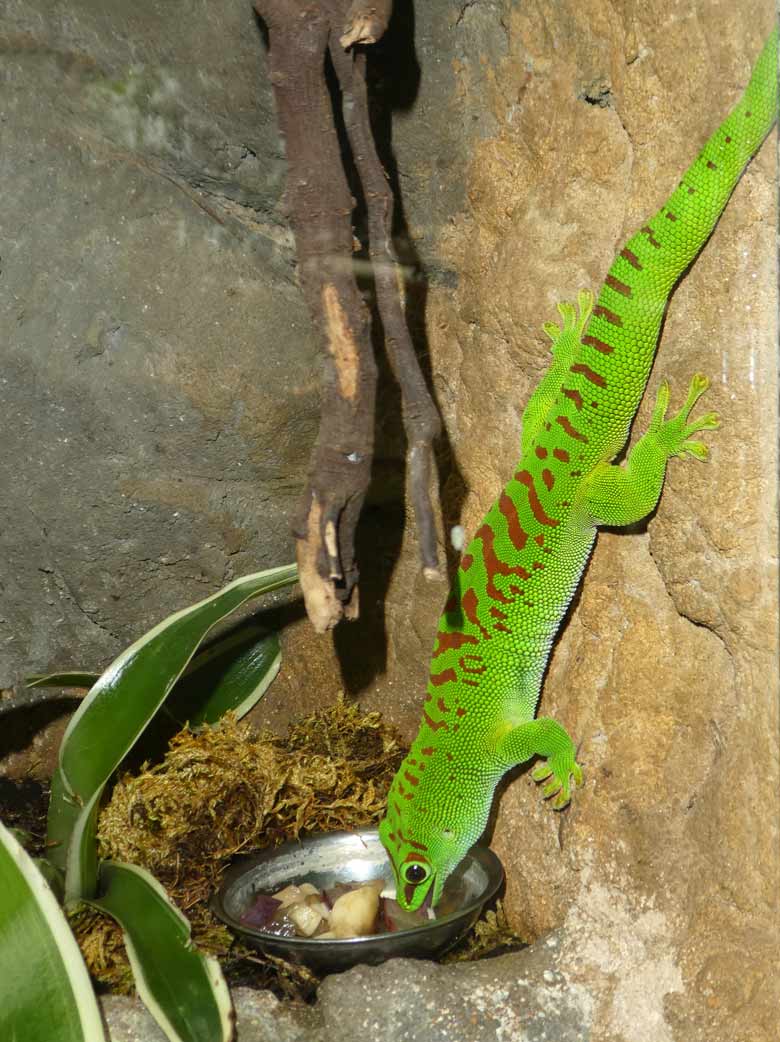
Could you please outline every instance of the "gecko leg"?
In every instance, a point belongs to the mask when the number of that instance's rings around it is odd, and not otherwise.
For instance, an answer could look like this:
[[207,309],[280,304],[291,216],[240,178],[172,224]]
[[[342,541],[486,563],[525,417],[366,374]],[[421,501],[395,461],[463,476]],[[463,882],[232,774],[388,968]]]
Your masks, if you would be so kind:
[[523,455],[529,453],[533,441],[541,430],[547,413],[560,389],[561,383],[581,348],[581,339],[593,310],[594,296],[588,289],[578,292],[577,305],[567,302],[559,302],[557,309],[562,319],[562,325],[552,322],[543,323],[543,330],[551,340],[553,361],[530,397],[522,416],[522,428],[521,451]]
[[635,523],[651,513],[659,498],[664,480],[667,460],[673,457],[685,458],[687,454],[701,460],[707,459],[708,449],[701,441],[690,440],[695,431],[716,429],[720,423],[715,413],[709,413],[693,421],[689,420],[691,410],[709,385],[708,378],[698,374],[693,377],[685,404],[675,416],[667,420],[666,413],[669,402],[669,384],[665,381],[661,384],[648,430],[638,441],[629,453],[624,467],[607,463],[599,464],[585,481],[578,495],[578,505],[584,508],[589,523],[623,527]]
[[537,754],[547,758],[530,772],[535,781],[547,781],[541,790],[545,798],[553,797],[552,804],[553,809],[562,809],[570,802],[572,778],[575,785],[581,785],[583,779],[581,766],[576,762],[575,747],[568,733],[557,721],[546,717],[540,717],[511,728],[497,742],[496,753],[507,766],[514,766],[524,762]]

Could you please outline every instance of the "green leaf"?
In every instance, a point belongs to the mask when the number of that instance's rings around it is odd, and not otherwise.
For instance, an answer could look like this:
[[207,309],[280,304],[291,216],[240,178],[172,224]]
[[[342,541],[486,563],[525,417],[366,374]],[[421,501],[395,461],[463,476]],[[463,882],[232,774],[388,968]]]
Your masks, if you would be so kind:
[[209,647],[200,650],[175,686],[166,703],[165,709],[182,724],[189,722],[190,726],[215,723],[228,711],[233,711],[239,718],[247,713],[260,699],[278,673],[281,661],[281,648],[278,634],[270,633],[255,625],[242,628],[219,639]]
[[295,564],[239,578],[213,595],[168,617],[119,655],[93,686],[68,724],[60,749],[58,768],[53,779],[49,816],[49,842],[57,844],[51,851],[51,861],[65,873],[66,902],[93,896],[97,869],[97,857],[94,837],[99,800],[105,784],[159,708],[211,628],[250,599],[292,583],[298,577]]
[[88,900],[89,904],[113,917],[123,930],[126,949],[140,997],[171,1042],[227,1042],[233,1036],[230,995],[217,961],[198,952],[191,945],[189,923],[169,900],[163,888],[149,873],[139,867],[106,861],[100,864],[100,896]]
[[91,688],[99,678],[99,674],[83,671],[70,670],[30,676],[25,679],[25,686],[29,688],[46,687],[62,687]]
[[55,897],[34,863],[6,828],[0,824],[0,969],[3,1039],[31,1042],[51,1042],[56,1035],[57,1042],[105,1042],[105,1033],[91,983],[79,949]]
[[[183,724],[187,722],[193,727],[215,722],[228,711],[234,711],[239,718],[247,713],[260,699],[278,673],[281,662],[280,637],[257,626],[249,626],[220,637],[211,646],[199,649],[168,696],[165,708],[173,718]],[[28,677],[25,684],[29,688],[62,687],[91,688],[100,679],[100,674],[75,670],[62,671]]]

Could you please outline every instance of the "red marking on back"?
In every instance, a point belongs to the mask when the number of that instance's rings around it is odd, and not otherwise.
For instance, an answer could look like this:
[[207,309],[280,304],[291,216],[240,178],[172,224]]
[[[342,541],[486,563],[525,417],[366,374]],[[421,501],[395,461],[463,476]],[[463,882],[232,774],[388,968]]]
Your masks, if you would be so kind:
[[408,771],[404,771],[404,778],[412,785],[416,787],[419,783],[419,779],[413,775]]
[[[533,477],[528,471],[525,470],[515,473],[515,479],[526,486],[528,490],[528,495],[529,505],[535,518],[539,523],[550,527],[554,527],[558,525],[559,521],[549,516],[545,511],[538,497],[534,483]],[[528,572],[521,577],[528,578]]]
[[565,449],[555,448],[553,451],[553,456],[561,462],[565,463],[569,463],[569,453]]
[[655,239],[654,234],[652,229],[648,224],[640,229],[640,232],[646,235],[648,239],[649,244],[656,248],[661,248],[661,243]]
[[429,681],[432,685],[437,687],[449,682],[457,681],[457,675],[454,669],[451,667],[437,674],[430,674]]
[[456,711],[456,715],[461,718],[467,714],[467,710],[463,707],[459,707]]
[[[475,536],[482,538],[484,562],[487,574],[486,593],[493,599],[505,603],[510,603],[510,599],[495,584],[495,578],[497,574],[505,576],[514,575],[526,580],[530,575],[521,565],[511,566],[499,559],[495,552],[494,545],[494,534],[489,525],[483,524]],[[477,622],[483,632],[487,634],[481,624]]]
[[[470,686],[479,687],[479,682],[475,680],[472,680],[465,678],[461,682]],[[457,731],[459,729],[457,724],[453,726],[453,731]]]
[[628,298],[632,297],[632,290],[630,286],[620,281],[613,276],[608,274],[605,279],[605,284],[611,288],[616,292]]
[[583,404],[583,400],[580,392],[576,389],[569,389],[562,386],[562,391],[565,397],[566,397],[572,401],[577,411],[581,411]]
[[623,325],[622,318],[618,315],[605,307],[597,304],[593,309],[593,316],[601,317],[611,324],[620,327]]
[[477,637],[459,632],[447,632],[439,631],[437,634],[437,643],[434,649],[432,656],[434,658],[449,650],[457,650],[464,644],[478,644],[479,642]]
[[672,221],[676,221],[678,217],[674,213],[667,211],[665,215],[668,220]]
[[450,712],[449,706],[445,703],[444,699],[440,696],[437,701],[437,706],[440,712],[445,714]]
[[490,608],[490,612],[491,616],[502,621],[506,619],[507,615],[502,610],[494,606]]
[[435,748],[430,746],[421,749],[421,754],[425,756],[432,756],[435,751]]
[[544,467],[541,474],[542,480],[549,492],[553,487],[555,482],[554,476],[550,470]]
[[540,533],[534,537],[534,540],[537,545],[541,547],[544,543],[544,534]]
[[499,508],[507,522],[507,529],[509,537],[514,547],[520,552],[524,549],[528,537],[520,523],[519,516],[515,504],[506,492],[502,492],[499,502]]
[[708,160],[706,165],[708,169],[713,170],[717,169],[716,164],[715,164],[710,160]]
[[639,271],[643,270],[643,266],[634,253],[626,248],[623,248],[620,252],[619,256],[626,260],[632,267]]
[[484,639],[490,639],[490,635],[479,619],[478,614],[478,599],[476,593],[472,587],[463,595],[462,600],[464,611],[469,622],[470,622],[479,629]]
[[691,195],[695,194],[695,190],[694,188],[689,186],[687,189],[688,194]]
[[727,135],[724,140],[725,140],[725,143],[730,144],[732,140],[731,136]]
[[556,421],[568,435],[574,439],[583,443],[588,443],[588,438],[576,429],[565,416],[558,416]]
[[581,340],[582,344],[591,346],[603,354],[609,354],[614,351],[614,347],[599,339],[590,335],[584,335]]
[[510,629],[502,623],[500,621],[494,625],[493,629],[496,631],[508,634],[512,633],[511,629]]
[[467,571],[473,563],[473,555],[469,554],[465,554],[461,559],[460,566],[463,571]]
[[405,788],[400,780],[398,780],[397,785],[397,790],[400,796],[404,796],[406,792]]
[[[535,570],[543,570],[544,566],[541,562],[535,561],[534,560],[532,567]],[[564,505],[563,502],[562,505]]]
[[447,759],[450,763],[454,761],[454,757],[452,753],[448,751],[445,754]]
[[441,728],[448,730],[449,726],[447,722],[443,720],[438,721],[434,721],[424,709],[423,712],[423,717],[424,721],[432,731],[436,731]]
[[[459,659],[459,664],[464,671],[473,674],[480,675],[484,673],[487,668],[480,656],[474,655],[465,655]],[[458,708],[455,715],[462,716],[463,712]],[[468,661],[473,659],[478,665],[470,665]]]
[[538,459],[544,459],[547,457],[548,453],[547,449],[542,446],[537,446],[535,449],[535,453]]
[[569,369],[574,373],[579,373],[586,379],[593,384],[602,388],[606,388],[606,382],[605,378],[583,363],[575,363]]

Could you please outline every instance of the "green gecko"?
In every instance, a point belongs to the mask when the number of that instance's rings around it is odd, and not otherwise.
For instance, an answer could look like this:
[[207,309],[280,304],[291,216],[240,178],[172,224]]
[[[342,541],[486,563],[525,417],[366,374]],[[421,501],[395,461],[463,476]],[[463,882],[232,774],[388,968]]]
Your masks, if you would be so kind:
[[438,629],[420,730],[392,784],[380,834],[394,867],[399,902],[409,910],[438,902],[445,880],[485,829],[496,785],[507,770],[536,756],[545,757],[531,773],[557,810],[569,803],[572,783],[581,784],[582,774],[569,733],[553,719],[535,716],[544,673],[555,634],[575,592],[592,549],[598,525],[626,526],[645,518],[657,505],[670,457],[706,459],[708,449],[693,435],[719,426],[714,413],[692,418],[692,409],[709,384],[705,376],[694,375],[683,408],[668,419],[669,386],[662,382],[648,429],[631,450],[623,467],[610,463],[623,447],[646,387],[666,306],[672,289],[706,243],[741,174],[771,128],[777,113],[777,28],[766,42],[741,100],[709,140],[665,205],[629,240],[611,265],[595,304],[591,292],[579,292],[577,305],[558,304],[563,327],[549,322],[543,327],[552,341],[552,361],[525,408],[522,419],[522,455],[515,471],[465,550]]

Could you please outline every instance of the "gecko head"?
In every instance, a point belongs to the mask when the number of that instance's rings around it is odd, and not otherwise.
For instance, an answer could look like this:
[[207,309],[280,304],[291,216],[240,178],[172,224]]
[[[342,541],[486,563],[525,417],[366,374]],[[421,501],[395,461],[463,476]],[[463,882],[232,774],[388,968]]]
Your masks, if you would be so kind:
[[440,899],[445,881],[471,845],[459,843],[454,831],[409,812],[403,815],[404,820],[394,820],[395,814],[390,809],[379,827],[380,838],[389,855],[395,876],[397,901],[405,909],[412,912],[424,905],[434,907]]

